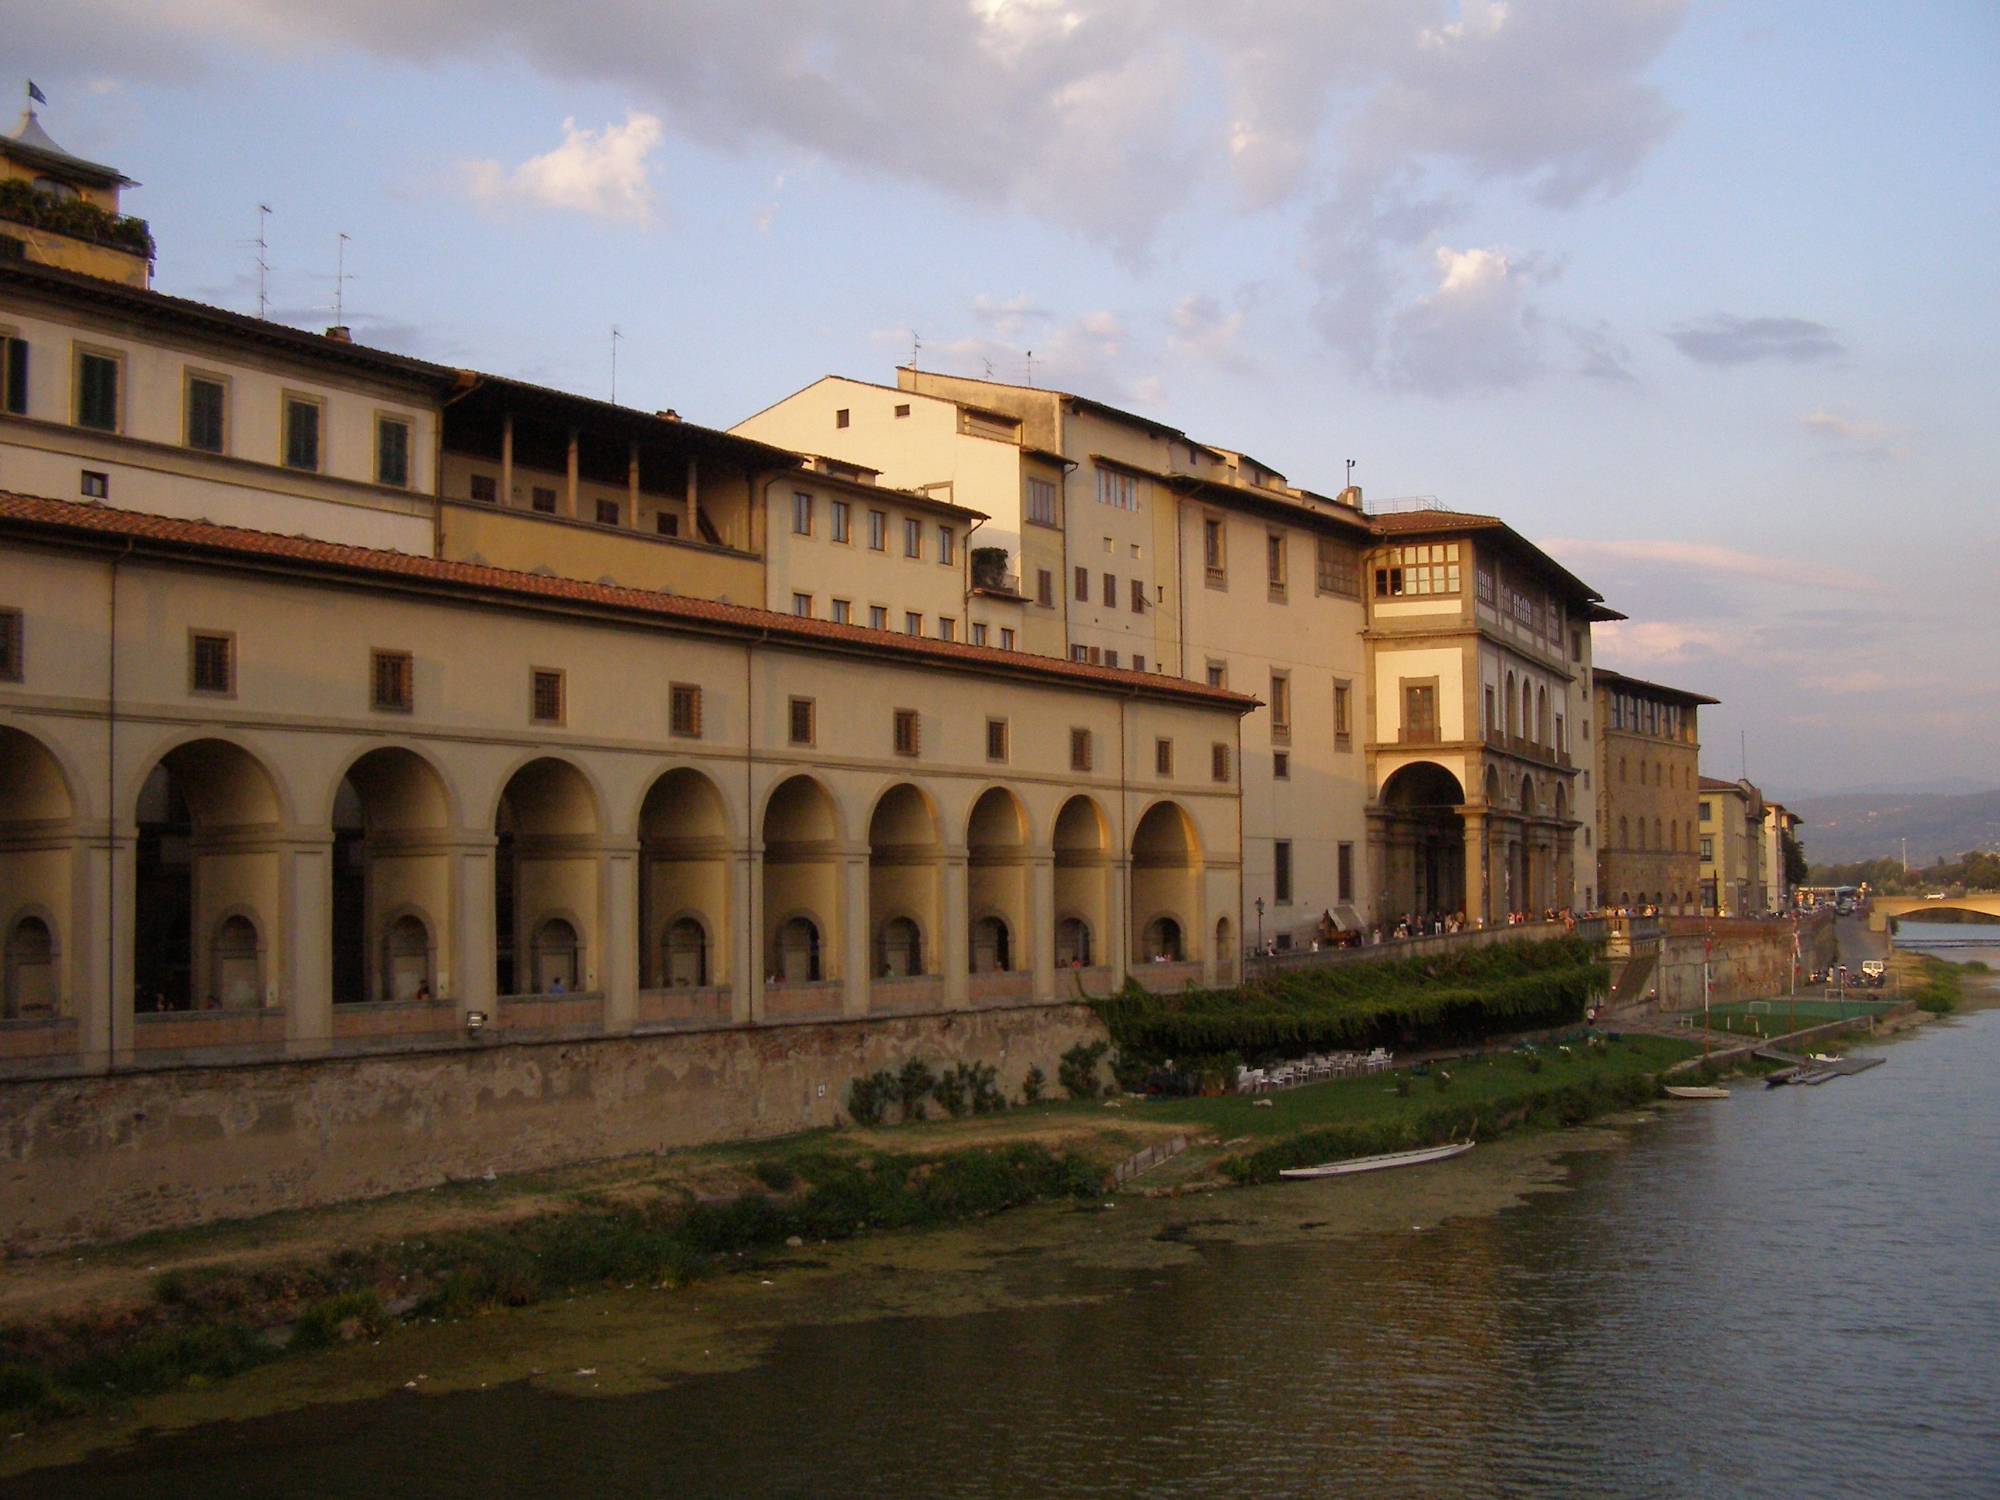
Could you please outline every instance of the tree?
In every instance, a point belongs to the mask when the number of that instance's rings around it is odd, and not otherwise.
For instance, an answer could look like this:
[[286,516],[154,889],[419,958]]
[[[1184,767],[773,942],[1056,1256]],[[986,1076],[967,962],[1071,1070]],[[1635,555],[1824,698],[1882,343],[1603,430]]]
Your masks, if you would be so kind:
[[1781,830],[1781,847],[1786,887],[1795,889],[1808,884],[1810,868],[1801,841],[1789,830]]

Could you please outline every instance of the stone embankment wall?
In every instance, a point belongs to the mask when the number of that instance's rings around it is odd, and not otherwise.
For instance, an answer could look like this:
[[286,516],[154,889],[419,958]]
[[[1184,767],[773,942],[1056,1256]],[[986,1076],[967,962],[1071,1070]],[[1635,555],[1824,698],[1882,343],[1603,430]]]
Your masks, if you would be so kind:
[[1747,918],[1662,918],[1652,1008],[1664,1011],[1699,1009],[1703,1002],[1703,974],[1706,961],[1710,999],[1716,1003],[1777,996],[1787,993],[1792,983],[1793,937],[1795,929],[1799,939],[1798,982],[1803,990],[1809,973],[1827,968],[1835,959],[1834,929],[1830,921],[1800,921]]
[[1087,1008],[1060,1005],[858,1021],[457,1049],[425,1053],[172,1070],[0,1084],[0,1245],[23,1252],[418,1189],[489,1172],[510,1173],[722,1140],[773,1136],[837,1123],[851,1078],[919,1056],[937,1067],[976,1061],[997,1067],[1001,1086],[1016,1096],[1031,1065],[1054,1081],[1061,1053],[1104,1032]]

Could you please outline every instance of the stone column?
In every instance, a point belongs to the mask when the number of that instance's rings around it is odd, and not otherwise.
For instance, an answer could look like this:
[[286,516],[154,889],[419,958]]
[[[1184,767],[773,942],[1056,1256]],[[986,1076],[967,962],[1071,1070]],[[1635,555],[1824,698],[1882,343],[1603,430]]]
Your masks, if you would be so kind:
[[1464,827],[1463,859],[1464,865],[1465,911],[1469,923],[1484,926],[1489,919],[1490,910],[1487,897],[1486,818],[1483,809],[1467,808],[1461,810]]
[[287,1002],[287,1054],[314,1055],[327,1051],[332,1039],[331,979],[331,869],[333,842],[329,839],[289,840],[282,850],[281,897],[287,914],[283,925],[285,950],[278,958],[281,991]]
[[[468,1010],[481,1010],[493,1017],[497,1000],[495,882],[496,838],[483,832],[459,836],[453,860],[452,970],[438,975],[439,994],[453,999],[461,1019]],[[526,960],[525,954],[517,956],[517,967]]]
[[1056,995],[1055,951],[1054,866],[1053,855],[1036,854],[1031,858],[1028,915],[1030,931],[1024,935],[1033,976],[1033,997],[1038,1000],[1046,1000]]
[[1131,888],[1132,863],[1128,853],[1121,852],[1113,856],[1110,862],[1107,897],[1107,925],[1111,940],[1108,958],[1113,971],[1112,986],[1121,989],[1130,971],[1134,946],[1131,924],[1132,897]]
[[77,1021],[79,1064],[92,1073],[131,1065],[134,1041],[134,949],[136,877],[136,840],[129,832],[110,839],[101,833],[77,840],[78,869],[74,884],[77,917],[65,939],[75,946],[68,1003]]
[[862,1016],[869,1012],[873,961],[870,866],[866,849],[847,853],[842,860],[842,909],[841,974],[843,985],[843,1015]]
[[737,915],[731,931],[731,1012],[734,1023],[748,1024],[762,1016],[765,967],[762,850],[752,847],[735,852],[730,861],[730,907]]
[[603,945],[598,978],[605,995],[604,1024],[606,1032],[628,1033],[636,1023],[638,979],[637,844],[605,844],[600,867],[600,924]]
[[1369,887],[1364,908],[1373,912],[1373,924],[1386,924],[1391,916],[1385,905],[1388,880],[1388,830],[1385,817],[1371,814],[1367,822],[1367,866]]
[[968,997],[968,975],[970,966],[968,869],[966,853],[961,849],[946,851],[941,868],[942,940],[939,960],[942,966],[944,1005],[948,1008],[965,1008]]

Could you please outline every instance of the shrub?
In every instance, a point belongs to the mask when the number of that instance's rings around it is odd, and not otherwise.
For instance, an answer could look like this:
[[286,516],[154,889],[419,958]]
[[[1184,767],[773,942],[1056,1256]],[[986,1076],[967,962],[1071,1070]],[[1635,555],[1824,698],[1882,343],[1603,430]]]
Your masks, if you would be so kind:
[[766,1159],[758,1161],[753,1168],[754,1173],[763,1184],[774,1192],[786,1192],[797,1183],[797,1174],[791,1165],[782,1161]]
[[379,1296],[371,1290],[346,1293],[315,1304],[299,1316],[289,1347],[300,1349],[323,1348],[338,1342],[350,1342],[359,1337],[379,1335],[386,1322],[386,1314]]
[[145,220],[121,216],[79,199],[64,199],[34,188],[28,180],[16,178],[0,181],[0,220],[15,222],[116,248],[151,259],[156,251]]
[[1008,1101],[997,1085],[998,1069],[990,1064],[972,1063],[964,1066],[963,1071],[971,1107],[975,1115],[1005,1111]]
[[1030,1105],[1037,1104],[1042,1100],[1047,1084],[1046,1076],[1039,1066],[1031,1066],[1023,1077],[1022,1092],[1024,1103]]
[[857,1077],[851,1080],[848,1101],[848,1113],[856,1124],[863,1127],[872,1127],[881,1124],[886,1105],[899,1097],[897,1078],[884,1069],[871,1074]]
[[1097,1070],[1098,1062],[1108,1050],[1108,1043],[1100,1040],[1076,1045],[1063,1054],[1059,1065],[1058,1082],[1072,1099],[1086,1099],[1098,1097],[1100,1089]]
[[897,1076],[897,1087],[902,1119],[906,1121],[925,1119],[924,1101],[933,1092],[937,1080],[929,1066],[919,1058],[911,1058],[906,1061]]
[[951,1118],[963,1117],[968,1107],[968,1087],[963,1064],[944,1070],[932,1084],[932,1093]]

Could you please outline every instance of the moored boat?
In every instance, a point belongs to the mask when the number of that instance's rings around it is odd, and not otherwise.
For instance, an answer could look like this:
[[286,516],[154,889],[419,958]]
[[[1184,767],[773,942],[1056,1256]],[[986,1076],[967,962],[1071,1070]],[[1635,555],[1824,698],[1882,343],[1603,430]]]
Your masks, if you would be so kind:
[[1729,1090],[1716,1086],[1667,1085],[1664,1091],[1669,1096],[1682,1099],[1720,1099],[1729,1097]]
[[1420,1164],[1447,1159],[1470,1151],[1475,1143],[1471,1140],[1429,1148],[1350,1159],[1309,1167],[1282,1169],[1278,1175],[1290,1179],[1311,1179],[1359,1173]]

